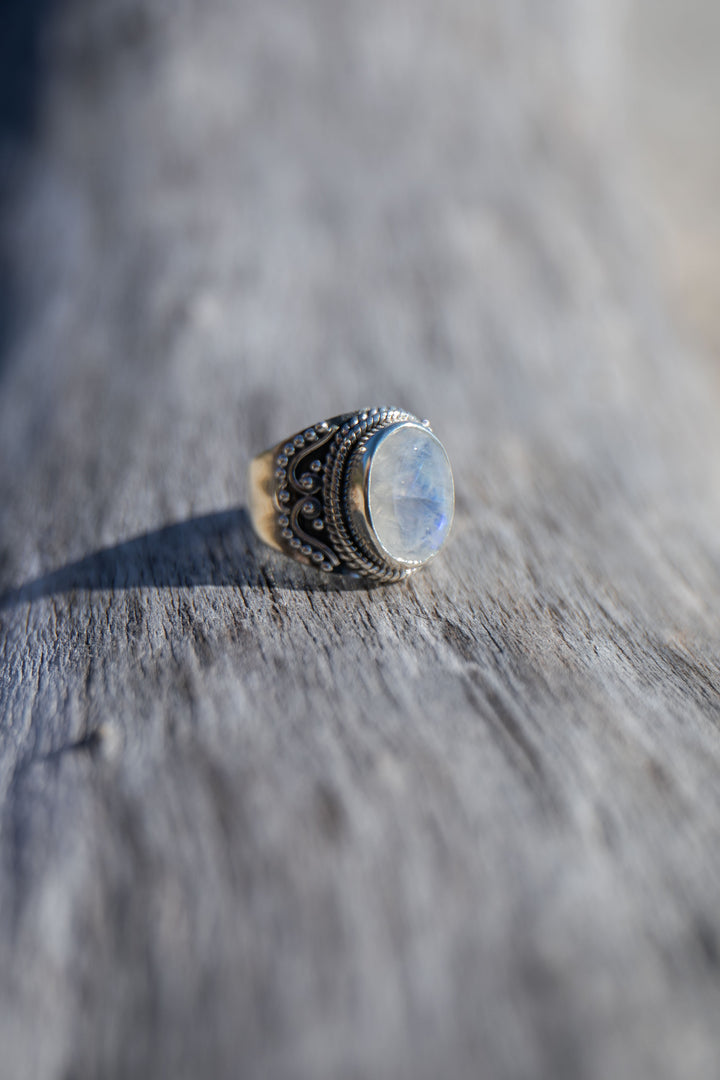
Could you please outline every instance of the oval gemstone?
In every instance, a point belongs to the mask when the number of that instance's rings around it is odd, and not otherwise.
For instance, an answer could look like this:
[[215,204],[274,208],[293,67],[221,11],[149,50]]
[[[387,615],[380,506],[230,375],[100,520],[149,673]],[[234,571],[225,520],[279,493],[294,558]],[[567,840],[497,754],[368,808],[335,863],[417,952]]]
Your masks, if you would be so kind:
[[404,423],[381,433],[373,450],[369,466],[367,493],[368,517],[379,544],[390,557],[401,563],[422,563],[433,557],[441,548],[449,533],[454,513],[454,487],[450,463],[442,444],[427,428],[414,423]]

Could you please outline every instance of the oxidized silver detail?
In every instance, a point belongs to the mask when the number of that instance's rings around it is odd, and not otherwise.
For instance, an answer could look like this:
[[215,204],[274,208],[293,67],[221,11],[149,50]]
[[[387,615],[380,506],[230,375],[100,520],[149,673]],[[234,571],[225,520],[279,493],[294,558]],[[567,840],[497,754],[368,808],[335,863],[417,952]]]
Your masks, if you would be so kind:
[[333,442],[325,469],[325,499],[328,529],[336,550],[350,569],[360,574],[385,583],[397,581],[407,576],[410,570],[393,566],[370,550],[353,527],[347,509],[347,498],[349,471],[347,467],[350,455],[363,437],[393,423],[414,418],[410,414],[394,408],[376,408],[353,415],[341,428]]

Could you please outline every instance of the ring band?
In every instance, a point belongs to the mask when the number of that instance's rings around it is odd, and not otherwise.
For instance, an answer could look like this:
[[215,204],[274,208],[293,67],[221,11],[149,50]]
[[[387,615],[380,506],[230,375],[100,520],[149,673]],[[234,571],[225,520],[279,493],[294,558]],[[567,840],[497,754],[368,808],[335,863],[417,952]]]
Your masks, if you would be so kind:
[[399,581],[429,562],[443,546],[452,524],[455,503],[452,471],[446,451],[426,421],[398,408],[382,407],[343,414],[308,427],[254,458],[249,467],[248,480],[250,514],[256,533],[267,543],[291,558],[327,573],[351,574],[384,583]]

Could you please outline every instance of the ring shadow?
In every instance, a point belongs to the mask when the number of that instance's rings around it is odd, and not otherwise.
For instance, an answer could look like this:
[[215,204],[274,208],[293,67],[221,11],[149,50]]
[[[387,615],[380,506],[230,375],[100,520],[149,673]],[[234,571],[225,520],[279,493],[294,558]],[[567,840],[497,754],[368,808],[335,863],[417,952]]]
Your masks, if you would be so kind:
[[370,582],[350,576],[328,576],[279,556],[256,538],[247,509],[242,508],[200,516],[155,530],[98,551],[0,595],[0,609],[50,596],[85,591],[172,587],[191,588],[203,585],[326,592],[368,589]]

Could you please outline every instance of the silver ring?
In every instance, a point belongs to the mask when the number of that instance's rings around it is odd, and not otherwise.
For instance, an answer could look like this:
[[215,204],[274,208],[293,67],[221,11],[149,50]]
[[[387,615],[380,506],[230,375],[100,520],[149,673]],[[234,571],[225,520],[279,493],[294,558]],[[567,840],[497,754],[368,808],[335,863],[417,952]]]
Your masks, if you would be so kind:
[[250,515],[256,532],[264,541],[291,558],[330,574],[351,574],[384,583],[399,581],[423,566],[439,552],[450,532],[454,510],[454,489],[452,471],[446,451],[426,421],[398,408],[380,407],[340,415],[306,428],[252,459],[248,475]]

